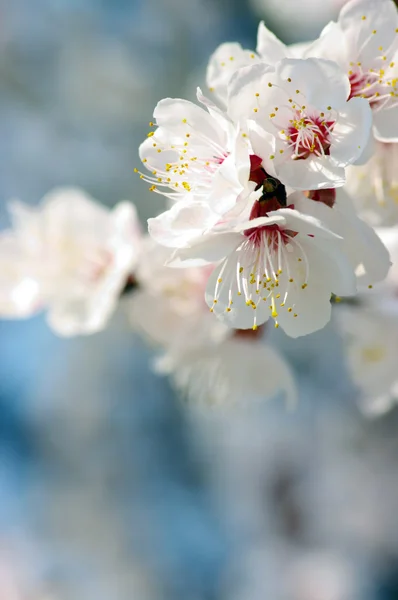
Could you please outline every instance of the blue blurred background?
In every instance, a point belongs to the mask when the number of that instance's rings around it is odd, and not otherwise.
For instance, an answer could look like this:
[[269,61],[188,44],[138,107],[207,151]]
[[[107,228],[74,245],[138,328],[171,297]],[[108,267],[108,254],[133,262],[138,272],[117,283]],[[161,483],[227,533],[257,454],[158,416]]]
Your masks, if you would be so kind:
[[[340,343],[332,326],[304,340],[287,340],[279,332],[274,341],[291,361],[300,386],[300,405],[290,414],[279,401],[240,409],[206,410],[182,404],[166,380],[151,373],[152,351],[128,330],[122,309],[105,332],[88,338],[62,341],[51,333],[40,316],[23,322],[0,322],[0,600],[373,600],[398,598],[398,419],[397,410],[376,421],[365,421],[356,408],[354,390],[342,365]],[[124,198],[135,202],[143,221],[161,209],[161,203],[134,174],[138,145],[145,136],[155,103],[164,96],[193,97],[196,86],[204,84],[204,71],[211,52],[223,41],[237,41],[253,49],[260,18],[288,43],[312,39],[338,11],[342,0],[1,0],[0,5],[0,223],[7,226],[6,201],[14,197],[35,205],[52,186],[78,185],[109,206]]]

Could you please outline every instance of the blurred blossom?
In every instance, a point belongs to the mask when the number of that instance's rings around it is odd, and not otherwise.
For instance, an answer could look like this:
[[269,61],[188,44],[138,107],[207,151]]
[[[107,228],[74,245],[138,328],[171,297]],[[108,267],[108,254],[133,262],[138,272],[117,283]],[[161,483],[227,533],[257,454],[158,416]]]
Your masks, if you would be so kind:
[[374,226],[390,227],[398,224],[398,180],[397,176],[398,154],[398,143],[388,143],[376,142],[374,154],[364,166],[351,166],[347,172],[347,189],[360,215],[370,224]]
[[26,316],[48,307],[48,320],[51,327],[61,335],[69,336],[81,333],[92,333],[103,328],[115,308],[118,298],[134,268],[138,254],[141,235],[133,205],[126,202],[118,204],[112,211],[99,205],[79,189],[68,188],[51,191],[36,210],[14,200],[10,210],[14,227],[0,236],[0,259],[3,265],[0,294],[3,316],[12,317]]

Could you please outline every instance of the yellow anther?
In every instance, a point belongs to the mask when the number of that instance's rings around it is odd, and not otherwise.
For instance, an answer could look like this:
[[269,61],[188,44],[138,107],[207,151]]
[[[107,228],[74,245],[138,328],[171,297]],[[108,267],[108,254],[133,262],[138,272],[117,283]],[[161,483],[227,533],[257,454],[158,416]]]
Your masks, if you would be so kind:
[[147,135],[147,137],[153,137],[154,136],[154,132],[149,132]]
[[272,313],[271,311],[271,316],[274,318],[276,318],[278,315],[275,304],[275,300],[273,296],[272,295],[271,305]]

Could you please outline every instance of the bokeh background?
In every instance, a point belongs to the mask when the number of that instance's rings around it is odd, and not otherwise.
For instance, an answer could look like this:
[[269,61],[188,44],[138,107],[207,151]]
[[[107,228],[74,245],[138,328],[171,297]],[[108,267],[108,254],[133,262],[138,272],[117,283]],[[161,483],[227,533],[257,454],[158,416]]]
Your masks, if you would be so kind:
[[[341,357],[341,343],[333,326],[302,340],[288,340],[278,331],[272,338],[292,364],[301,391],[298,409],[288,413],[279,398],[269,403],[256,402],[241,408],[215,410],[183,404],[166,380],[151,373],[154,352],[130,331],[122,307],[105,332],[86,338],[62,341],[51,333],[40,316],[24,322],[0,322],[0,600],[280,600],[392,600],[398,597],[398,411],[369,422],[361,415]],[[169,96],[193,98],[196,85],[203,85],[208,55],[223,41],[237,41],[253,49],[260,18],[287,43],[313,39],[328,20],[336,16],[343,0],[0,0],[0,223],[7,226],[7,200],[15,197],[35,205],[52,186],[78,185],[109,206],[124,198],[135,202],[143,222],[162,208],[158,198],[134,175],[138,145],[145,135],[157,100]]]

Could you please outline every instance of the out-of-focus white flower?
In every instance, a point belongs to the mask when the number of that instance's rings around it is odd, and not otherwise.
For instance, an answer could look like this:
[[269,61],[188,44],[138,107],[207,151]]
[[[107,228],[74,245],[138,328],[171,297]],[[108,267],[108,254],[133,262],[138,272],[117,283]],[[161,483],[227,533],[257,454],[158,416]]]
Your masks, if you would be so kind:
[[376,230],[379,237],[390,253],[392,265],[387,278],[370,292],[361,296],[359,305],[342,305],[336,312],[338,323],[342,332],[346,350],[348,368],[354,382],[358,387],[361,393],[359,398],[360,406],[366,414],[375,416],[390,410],[398,398],[398,377],[396,368],[398,348],[398,227],[386,229],[380,228]]
[[275,67],[262,64],[254,65],[239,70],[230,82],[228,111],[233,120],[240,121],[252,120],[256,125],[249,134],[255,154],[261,157],[266,171],[294,189],[305,190],[339,187],[345,184],[345,167],[359,159],[368,142],[372,119],[368,101],[362,98],[353,98],[347,102],[350,92],[350,84],[347,76],[335,62],[312,58],[308,59],[283,59]]
[[140,157],[147,169],[152,172],[150,176],[141,174],[141,178],[151,183],[151,191],[161,193],[172,200],[191,199],[197,202],[200,208],[205,203],[210,203],[214,211],[220,214],[232,208],[240,195],[248,184],[250,167],[248,144],[232,121],[198,90],[198,99],[207,109],[200,107],[188,101],[179,99],[166,99],[159,102],[154,112],[157,129],[149,133],[147,139],[140,147]]
[[347,179],[346,190],[350,195],[359,214],[372,226],[393,226],[398,224],[398,144],[393,143],[387,144],[380,142],[376,142],[372,158],[363,166],[352,166],[347,169]]
[[77,188],[64,188],[50,192],[39,207],[33,209],[15,200],[10,206],[13,228],[3,233],[0,239],[0,261],[2,265],[0,280],[0,307],[2,316],[11,317],[27,316],[41,309],[48,309],[47,320],[57,334],[68,336],[93,333],[103,328],[115,307],[119,296],[136,262],[140,240],[140,232],[134,206],[126,202],[119,203],[113,210],[103,207]]
[[279,392],[284,394],[289,407],[295,406],[297,399],[297,392],[292,373],[286,361],[272,347],[261,340],[241,338],[239,333],[229,337],[218,346],[213,348],[211,352],[204,354],[196,360],[182,360],[179,367],[175,372],[175,380],[178,386],[188,391],[189,396],[203,403],[241,404],[249,401],[275,397]]
[[238,403],[255,398],[269,398],[283,391],[290,405],[296,400],[296,390],[291,372],[284,359],[252,332],[252,337],[247,340],[247,333],[235,333],[224,324],[212,318],[204,302],[204,291],[209,273],[209,267],[178,269],[172,269],[163,265],[170,252],[149,238],[144,242],[142,253],[136,273],[139,288],[129,300],[128,308],[131,322],[134,328],[142,333],[163,351],[156,362],[156,370],[161,373],[171,375],[178,387],[191,398],[204,403]]
[[284,579],[287,593],[286,597],[296,600],[344,600],[357,598],[359,600],[360,594],[357,575],[349,562],[346,562],[342,556],[319,550],[312,553],[304,553],[300,555],[289,565]]
[[351,0],[342,9],[337,23],[331,22],[326,26],[321,35],[307,51],[306,56],[314,56],[327,58],[336,61],[349,76],[351,89],[349,98],[358,97],[367,99],[373,111],[373,129],[376,138],[383,141],[398,141],[398,91],[397,82],[398,66],[395,62],[395,56],[398,46],[398,15],[396,6],[392,0]]
[[398,312],[396,299],[396,312],[389,312],[377,302],[359,306],[340,306],[337,312],[338,323],[342,332],[346,350],[347,363],[352,380],[360,390],[359,405],[368,416],[376,416],[384,413],[391,409],[398,400],[398,381],[397,366],[398,344]]

